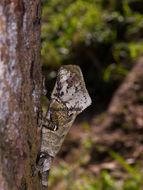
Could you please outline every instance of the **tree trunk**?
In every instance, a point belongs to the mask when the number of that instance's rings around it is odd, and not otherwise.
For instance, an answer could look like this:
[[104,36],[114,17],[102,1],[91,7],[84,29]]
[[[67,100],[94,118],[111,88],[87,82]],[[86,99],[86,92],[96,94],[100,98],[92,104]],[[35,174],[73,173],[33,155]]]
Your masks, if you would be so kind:
[[39,137],[40,137],[37,126],[38,114],[39,112],[41,91],[42,87],[40,59],[40,0],[1,0],[0,3],[0,190],[39,190],[39,183],[36,177],[32,177],[31,169],[35,162],[39,144]]

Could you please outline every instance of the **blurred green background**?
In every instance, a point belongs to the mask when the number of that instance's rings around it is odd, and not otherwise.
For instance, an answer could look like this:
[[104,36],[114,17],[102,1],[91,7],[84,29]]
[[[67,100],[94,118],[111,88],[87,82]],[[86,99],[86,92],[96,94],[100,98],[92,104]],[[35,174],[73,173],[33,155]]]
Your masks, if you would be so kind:
[[[143,51],[143,0],[43,0],[42,19],[42,56],[43,72],[46,78],[47,97],[50,97],[55,80],[57,69],[64,64],[76,64],[80,66],[83,72],[87,87],[92,99],[93,103],[81,116],[81,120],[80,125],[82,125],[84,129],[84,133],[93,131],[92,130],[89,123],[94,116],[98,117],[101,113],[105,112],[110,102],[115,91],[133,66],[134,61]],[[102,170],[97,176],[92,172],[82,167],[88,161],[88,152],[91,147],[93,148],[94,144],[88,136],[82,138],[80,147],[77,148],[81,155],[72,165],[67,158],[64,162],[62,152],[57,160],[51,172],[50,183],[50,189],[67,190],[142,190],[142,172],[140,172],[138,164],[131,166],[127,163],[123,157],[111,150],[108,152],[111,157],[120,164],[129,176],[130,177],[116,177],[106,170]],[[70,146],[75,146],[72,141]]]

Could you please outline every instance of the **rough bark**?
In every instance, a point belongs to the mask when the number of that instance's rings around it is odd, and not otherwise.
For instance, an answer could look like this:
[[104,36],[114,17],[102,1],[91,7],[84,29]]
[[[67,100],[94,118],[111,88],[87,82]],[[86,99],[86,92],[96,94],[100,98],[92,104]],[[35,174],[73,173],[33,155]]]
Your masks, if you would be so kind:
[[36,156],[39,145],[39,133],[37,129],[37,122],[39,107],[39,100],[41,93],[41,69],[39,61],[40,57],[40,0],[1,0],[0,3],[0,190],[34,190],[39,189],[39,183],[36,177],[32,177],[31,168],[35,163]]

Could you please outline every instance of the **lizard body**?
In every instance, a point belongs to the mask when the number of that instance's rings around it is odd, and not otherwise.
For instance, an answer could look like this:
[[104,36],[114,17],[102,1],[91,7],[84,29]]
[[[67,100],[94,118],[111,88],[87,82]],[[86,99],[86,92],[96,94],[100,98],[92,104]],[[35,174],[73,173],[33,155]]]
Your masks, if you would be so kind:
[[47,189],[48,183],[47,185],[47,180],[52,161],[59,151],[66,136],[76,117],[80,113],[87,107],[91,104],[91,100],[86,88],[84,81],[83,76],[79,67],[74,65],[65,65],[60,68],[58,72],[57,77],[56,83],[52,93],[49,108],[47,112],[45,117],[43,118],[42,125],[41,134],[42,132],[40,151],[37,162],[37,167],[40,172],[41,176],[41,181],[43,188]]

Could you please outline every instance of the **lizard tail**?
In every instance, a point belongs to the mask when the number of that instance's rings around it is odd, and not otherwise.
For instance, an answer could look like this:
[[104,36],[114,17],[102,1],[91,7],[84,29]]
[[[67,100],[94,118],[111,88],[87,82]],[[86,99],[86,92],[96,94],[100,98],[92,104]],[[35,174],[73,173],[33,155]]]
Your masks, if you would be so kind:
[[50,170],[43,172],[41,176],[41,190],[48,190],[48,182],[49,172]]

